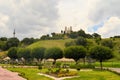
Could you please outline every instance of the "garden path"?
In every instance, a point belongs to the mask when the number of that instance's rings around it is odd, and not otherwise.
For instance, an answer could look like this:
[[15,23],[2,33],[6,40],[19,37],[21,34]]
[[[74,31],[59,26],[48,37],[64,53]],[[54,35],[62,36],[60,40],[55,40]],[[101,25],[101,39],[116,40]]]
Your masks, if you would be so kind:
[[21,77],[17,75],[19,74],[15,72],[12,72],[1,67],[0,68],[0,80],[27,80]]

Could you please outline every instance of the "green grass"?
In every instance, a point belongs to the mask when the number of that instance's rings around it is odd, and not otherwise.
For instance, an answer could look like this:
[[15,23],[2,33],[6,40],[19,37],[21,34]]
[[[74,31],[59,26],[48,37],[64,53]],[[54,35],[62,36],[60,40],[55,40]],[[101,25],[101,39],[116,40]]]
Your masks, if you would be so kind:
[[42,40],[32,44],[29,46],[28,47],[28,48],[41,47],[49,48],[54,47],[58,47],[62,49],[66,48],[65,47],[65,43],[73,40],[74,39],[67,39],[63,40]]
[[[107,71],[102,71],[95,70],[91,71],[79,71],[78,75],[79,77],[68,79],[64,79],[67,80],[120,80],[120,76],[111,72]],[[44,76],[38,75],[39,72],[45,72],[46,70],[47,69],[42,69],[41,71],[37,69],[29,68],[8,68],[9,70],[17,72],[24,74],[24,78],[25,77],[29,80],[53,80]]]
[[[109,67],[120,68],[120,62],[118,61],[119,62],[112,61],[110,62],[103,62],[103,67]],[[97,67],[100,67],[100,64],[101,63],[97,62],[93,64]]]
[[[18,72],[22,74],[21,75],[29,80],[54,80],[47,77],[43,76],[42,76],[38,74],[40,71],[40,70],[32,68],[8,68],[8,70],[10,70],[14,72]],[[44,71],[44,70],[43,69],[43,71]]]
[[67,80],[120,80],[120,79],[119,75],[117,75],[111,72],[107,71],[80,71],[79,74],[80,77],[73,78],[69,79],[64,79]]

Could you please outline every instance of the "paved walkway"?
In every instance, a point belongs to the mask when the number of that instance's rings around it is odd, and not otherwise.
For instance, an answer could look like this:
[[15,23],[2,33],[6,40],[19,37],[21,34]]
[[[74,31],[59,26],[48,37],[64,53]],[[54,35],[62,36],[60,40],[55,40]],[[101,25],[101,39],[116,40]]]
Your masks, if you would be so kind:
[[76,76],[64,77],[58,78],[45,74],[39,73],[39,75],[41,75],[51,78],[55,80],[62,80],[67,78],[71,78],[78,77],[80,76]]
[[18,73],[9,71],[10,70],[3,69],[1,66],[0,69],[0,80],[27,80],[23,78],[19,76],[18,77]]
[[120,68],[107,68],[110,70],[120,74]]

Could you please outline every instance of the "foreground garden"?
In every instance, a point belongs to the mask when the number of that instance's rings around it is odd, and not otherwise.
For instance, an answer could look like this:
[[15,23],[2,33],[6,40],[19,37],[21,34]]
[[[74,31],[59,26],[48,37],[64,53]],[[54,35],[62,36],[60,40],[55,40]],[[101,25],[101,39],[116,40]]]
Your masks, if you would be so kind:
[[[102,71],[98,70],[80,70],[82,71],[77,71],[77,77],[73,78],[64,79],[67,80],[120,80],[120,79],[119,75],[113,73],[105,70]],[[53,80],[53,79],[43,76],[39,75],[40,72],[44,73],[49,70],[45,69],[42,69],[40,70],[36,68],[8,68],[8,70],[15,71],[15,72],[19,72],[21,76],[29,80]]]

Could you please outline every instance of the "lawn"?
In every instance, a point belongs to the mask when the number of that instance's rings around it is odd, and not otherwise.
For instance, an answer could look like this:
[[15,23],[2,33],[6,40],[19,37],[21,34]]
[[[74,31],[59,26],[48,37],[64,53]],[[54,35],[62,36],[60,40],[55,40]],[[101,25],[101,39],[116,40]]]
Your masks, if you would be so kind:
[[[120,62],[119,61],[117,62],[112,61],[110,62],[103,62],[103,67],[109,67],[120,68]],[[93,64],[97,67],[100,67],[100,63],[98,62],[97,62]]]
[[[67,80],[120,80],[120,76],[111,72],[107,71],[100,71],[95,70],[91,71],[79,71],[78,75],[79,77],[68,79],[64,79]],[[38,75],[39,72],[42,72],[40,70],[36,69],[31,68],[33,69],[27,68],[8,68],[9,70],[21,73],[23,74],[23,76],[29,80],[53,80],[49,78],[46,78],[48,77]],[[43,72],[46,70],[44,69],[42,71]]]
[[8,70],[10,70],[14,72],[18,72],[22,74],[21,75],[29,80],[53,80],[44,76],[42,76],[38,74],[40,71],[40,70],[33,68],[8,68]]
[[120,76],[108,71],[86,71],[88,72],[84,71],[80,71],[79,74],[80,77],[73,78],[69,79],[64,79],[67,80],[120,80]]

